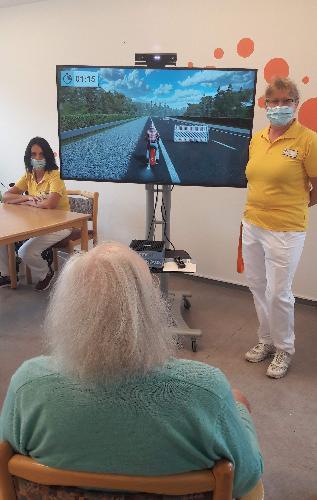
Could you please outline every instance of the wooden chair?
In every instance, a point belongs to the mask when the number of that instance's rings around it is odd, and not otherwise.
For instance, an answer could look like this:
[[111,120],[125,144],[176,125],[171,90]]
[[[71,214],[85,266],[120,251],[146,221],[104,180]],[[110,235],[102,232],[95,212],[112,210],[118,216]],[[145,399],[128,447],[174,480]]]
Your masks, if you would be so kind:
[[[88,224],[91,223],[91,229],[88,228],[88,239],[93,241],[94,247],[97,243],[97,224],[98,208],[99,192],[91,192],[76,190],[67,190],[66,192],[69,198],[70,207],[71,211],[90,214],[91,216],[88,220]],[[70,235],[57,243],[51,247],[53,251],[53,264],[55,271],[58,271],[58,250],[69,253],[73,253],[76,246],[81,244],[81,233],[80,229],[73,229]],[[32,284],[32,276],[30,268],[26,265],[26,278],[28,284]]]
[[[90,214],[90,217],[87,223],[91,222],[91,229],[88,228],[88,239],[92,240],[94,247],[97,243],[97,223],[99,192],[91,192],[76,190],[67,190],[67,194],[69,198],[70,210],[74,212]],[[53,259],[54,269],[58,271],[58,250],[69,253],[73,253],[76,246],[80,245],[81,241],[81,231],[78,229],[73,229],[71,234],[68,237],[53,245]]]
[[[40,498],[44,500],[54,498],[80,500],[137,500],[155,498],[159,495],[164,500],[172,496],[177,500],[194,500],[197,494],[197,500],[231,500],[234,472],[232,464],[225,460],[219,461],[212,469],[173,475],[155,477],[92,473],[62,470],[41,465],[32,458],[14,453],[10,445],[3,441],[0,445],[0,500],[12,500]],[[263,500],[263,488],[261,480],[254,489],[240,500]],[[24,484],[30,485],[29,494],[24,494],[27,490]],[[19,495],[21,488],[24,488],[23,494]],[[127,495],[119,492],[132,492]],[[133,496],[133,492],[138,492],[139,493]],[[109,491],[99,491],[104,489]],[[112,494],[111,490],[116,490]]]

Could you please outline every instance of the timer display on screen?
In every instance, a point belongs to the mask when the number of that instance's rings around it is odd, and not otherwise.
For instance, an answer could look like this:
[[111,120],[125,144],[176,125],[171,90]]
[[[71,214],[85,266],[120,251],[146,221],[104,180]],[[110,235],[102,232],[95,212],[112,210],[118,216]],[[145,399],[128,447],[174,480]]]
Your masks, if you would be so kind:
[[98,72],[94,71],[72,70],[64,71],[60,72],[61,78],[60,82],[61,86],[74,87],[98,87]]

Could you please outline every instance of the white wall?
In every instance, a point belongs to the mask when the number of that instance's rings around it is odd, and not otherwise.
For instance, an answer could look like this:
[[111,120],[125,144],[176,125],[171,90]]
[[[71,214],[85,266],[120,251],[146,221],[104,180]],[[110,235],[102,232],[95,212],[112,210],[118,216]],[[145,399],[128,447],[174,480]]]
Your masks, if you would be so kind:
[[[315,70],[317,35],[315,24],[317,16],[317,3],[313,0],[306,0],[304,10],[297,0],[269,0],[262,2],[251,0],[227,0],[221,3],[217,0],[133,0],[47,0],[42,2],[0,9],[0,58],[1,64],[0,87],[0,180],[7,183],[15,180],[23,171],[23,155],[26,144],[33,135],[45,136],[57,151],[58,146],[55,75],[55,64],[120,65],[134,65],[134,52],[178,52],[178,66],[186,66],[188,61],[193,61],[196,66],[240,67],[259,68],[258,81],[258,98],[264,90],[263,67],[272,57],[284,57],[290,65],[290,76],[297,81],[303,98],[315,97],[317,76]],[[172,198],[172,240],[177,247],[186,249],[196,258],[198,274],[229,282],[244,283],[243,277],[235,273],[236,251],[240,220],[246,194],[244,189],[184,187],[175,187]],[[133,237],[144,238],[145,186],[84,182],[79,186],[92,190],[99,190],[101,194],[99,228],[101,239],[115,239],[128,243]],[[317,268],[315,261],[317,242],[317,209],[313,208],[304,254],[296,276],[294,290],[296,295],[317,300]],[[243,37],[251,37],[255,43],[255,51],[248,59],[242,59],[236,52],[236,43]],[[265,125],[264,111],[256,107],[255,130]],[[222,60],[214,60],[213,52],[216,47],[222,47],[225,54]],[[308,74],[311,80],[307,86],[301,84],[301,78]],[[67,182],[69,188],[79,183]]]

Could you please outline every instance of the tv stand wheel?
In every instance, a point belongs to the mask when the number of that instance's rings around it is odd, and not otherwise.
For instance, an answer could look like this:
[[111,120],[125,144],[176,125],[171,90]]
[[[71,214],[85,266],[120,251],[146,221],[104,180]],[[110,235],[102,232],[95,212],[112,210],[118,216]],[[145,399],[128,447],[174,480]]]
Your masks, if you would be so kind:
[[196,339],[192,339],[192,350],[193,352],[197,352],[197,346],[198,348],[197,341]]
[[186,296],[185,298],[184,296],[183,300],[183,304],[185,309],[189,310],[191,306],[191,303]]

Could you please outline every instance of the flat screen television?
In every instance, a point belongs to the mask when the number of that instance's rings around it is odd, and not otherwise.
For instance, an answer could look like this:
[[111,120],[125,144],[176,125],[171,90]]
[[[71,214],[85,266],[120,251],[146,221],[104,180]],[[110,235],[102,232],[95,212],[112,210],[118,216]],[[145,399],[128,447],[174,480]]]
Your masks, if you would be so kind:
[[252,69],[163,68],[155,69],[140,67],[119,67],[71,66],[56,67],[57,95],[61,175],[63,179],[170,185],[246,187],[245,168],[248,157],[248,149],[253,123],[255,92],[257,71]]

